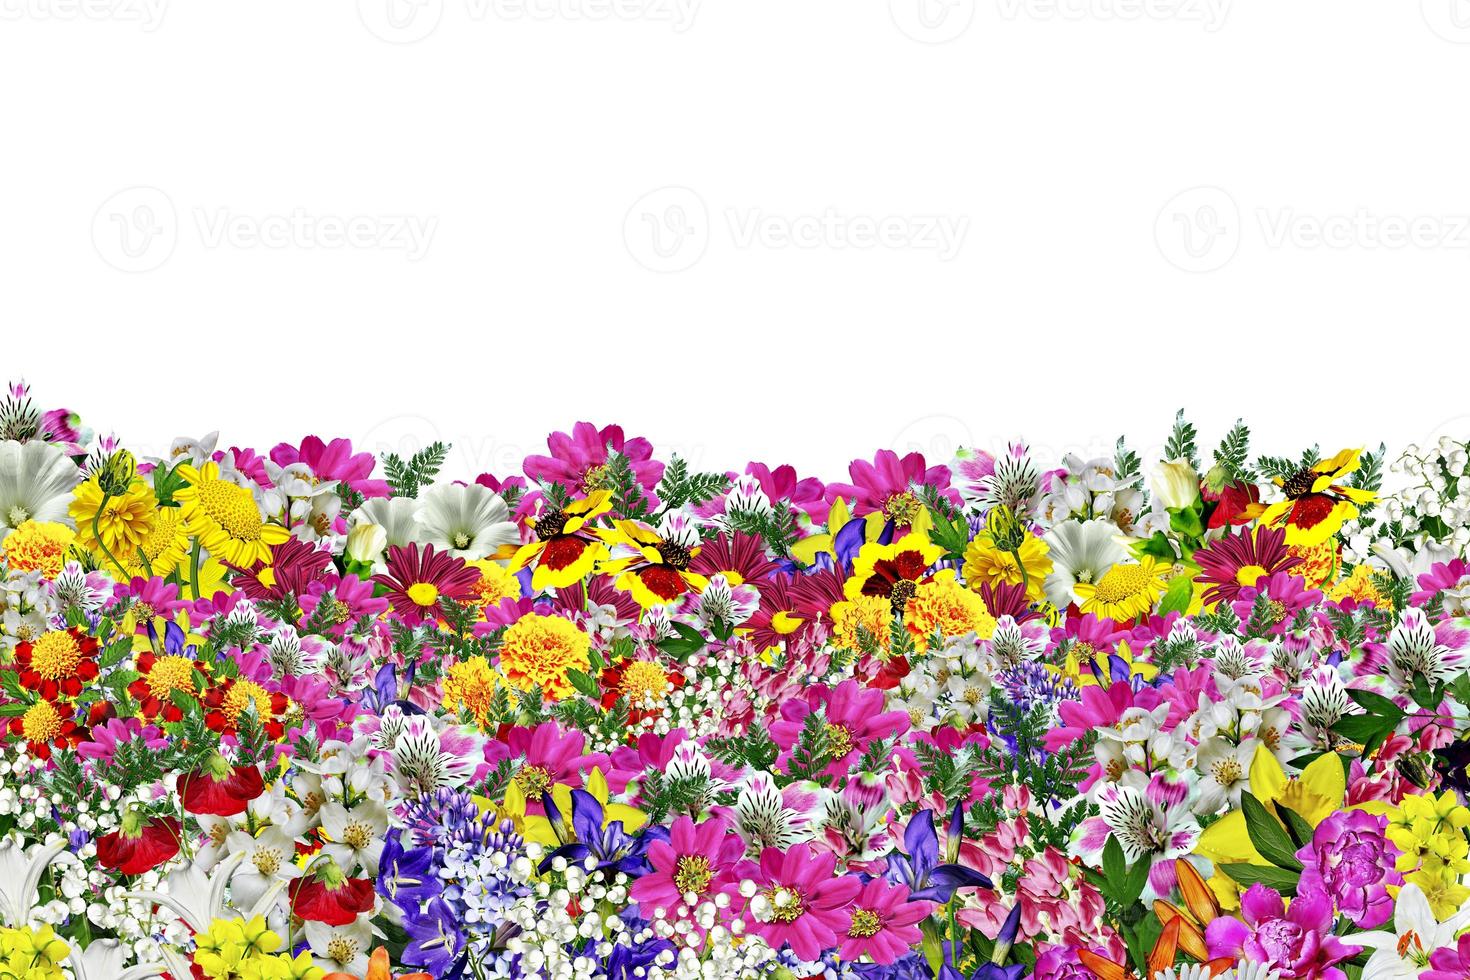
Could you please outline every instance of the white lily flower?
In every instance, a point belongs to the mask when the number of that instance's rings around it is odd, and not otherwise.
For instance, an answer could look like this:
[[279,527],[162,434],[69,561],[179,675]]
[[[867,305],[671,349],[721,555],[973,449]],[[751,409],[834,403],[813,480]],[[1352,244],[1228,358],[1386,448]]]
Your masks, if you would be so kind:
[[39,844],[27,851],[11,838],[0,840],[0,922],[11,928],[23,928],[28,924],[35,901],[40,878],[48,866],[68,846],[65,837],[51,844]]

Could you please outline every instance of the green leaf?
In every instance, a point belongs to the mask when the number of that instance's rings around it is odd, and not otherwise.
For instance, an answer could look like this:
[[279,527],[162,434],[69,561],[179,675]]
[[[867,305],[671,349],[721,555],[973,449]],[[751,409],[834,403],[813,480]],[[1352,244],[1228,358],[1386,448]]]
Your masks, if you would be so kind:
[[1110,835],[1102,851],[1102,869],[1109,893],[1117,902],[1120,898],[1119,889],[1123,886],[1127,872],[1127,865],[1125,855],[1115,835]]
[[702,633],[686,624],[675,621],[672,625],[678,636],[661,641],[658,645],[660,650],[674,657],[682,659],[706,647],[706,640]]
[[1279,868],[1243,863],[1228,863],[1220,866],[1220,870],[1237,883],[1244,886],[1260,883],[1280,892],[1287,897],[1294,896],[1300,873]]
[[1393,701],[1386,697],[1370,691],[1349,688],[1346,692],[1350,698],[1366,711],[1376,715],[1387,717],[1392,716],[1397,721],[1405,717],[1404,713]]
[[599,684],[595,677],[587,673],[574,669],[568,669],[566,673],[569,681],[578,692],[588,697],[596,697],[599,692]]
[[1290,838],[1282,824],[1250,792],[1243,792],[1241,799],[1241,806],[1250,840],[1262,857],[1278,867],[1299,873],[1303,866],[1297,858]]
[[1193,597],[1193,584],[1192,579],[1189,575],[1181,574],[1172,579],[1161,599],[1157,615],[1166,616],[1171,612],[1178,612],[1182,613],[1188,608]]
[[1148,876],[1152,866],[1152,861],[1150,857],[1144,856],[1129,869],[1119,896],[1120,904],[1130,906],[1139,900],[1148,882]]
[[1277,813],[1283,820],[1293,843],[1298,849],[1311,841],[1315,832],[1308,822],[1293,810],[1278,803],[1276,807]]

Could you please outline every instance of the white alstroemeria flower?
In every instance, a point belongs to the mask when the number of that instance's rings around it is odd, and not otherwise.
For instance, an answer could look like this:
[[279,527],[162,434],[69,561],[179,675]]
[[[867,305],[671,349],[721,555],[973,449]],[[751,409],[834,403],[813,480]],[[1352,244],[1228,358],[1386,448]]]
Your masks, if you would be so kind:
[[1249,738],[1236,745],[1226,738],[1212,737],[1204,739],[1198,746],[1196,768],[1202,776],[1196,788],[1198,795],[1193,804],[1194,812],[1201,815],[1217,813],[1228,800],[1231,808],[1239,808],[1241,792],[1249,790],[1249,770],[1259,741]]
[[93,940],[83,951],[73,947],[65,962],[70,966],[74,980],[143,980],[147,978],[161,976],[166,972],[175,972],[169,963],[141,964],[124,970],[123,965],[131,951],[113,938]]
[[518,527],[509,520],[508,508],[503,498],[487,487],[477,484],[462,485],[451,484],[433,487],[423,494],[417,516],[424,541],[467,561],[486,559],[504,545],[520,543]]
[[1395,903],[1394,930],[1365,932],[1342,937],[1345,943],[1375,949],[1363,971],[1361,980],[1415,980],[1429,965],[1429,956],[1436,949],[1453,946],[1456,941],[1456,934],[1470,924],[1470,902],[1444,922],[1437,922],[1426,897],[1418,885],[1409,883],[1402,888]]
[[0,923],[11,928],[23,928],[28,924],[37,896],[37,890],[41,877],[50,864],[68,846],[65,838],[49,844],[37,844],[28,851],[11,838],[0,839]]

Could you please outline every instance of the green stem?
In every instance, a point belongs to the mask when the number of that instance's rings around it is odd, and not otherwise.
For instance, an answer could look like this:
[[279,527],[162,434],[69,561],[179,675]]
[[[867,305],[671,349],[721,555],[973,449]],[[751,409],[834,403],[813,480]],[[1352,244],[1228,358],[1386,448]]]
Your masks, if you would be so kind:
[[107,546],[100,531],[100,518],[112,496],[112,493],[104,492],[102,500],[93,516],[92,523],[92,529],[99,548],[112,563],[124,576],[128,578],[128,573]]
[[201,545],[197,536],[192,539],[190,563],[191,582],[195,600],[201,599],[200,580],[200,559]]

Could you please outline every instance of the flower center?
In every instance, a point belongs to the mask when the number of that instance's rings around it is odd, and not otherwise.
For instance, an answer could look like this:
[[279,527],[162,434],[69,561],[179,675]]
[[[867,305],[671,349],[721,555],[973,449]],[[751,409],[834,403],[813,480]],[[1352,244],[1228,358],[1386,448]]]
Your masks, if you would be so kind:
[[436,603],[439,593],[437,587],[429,583],[416,583],[408,588],[407,593],[409,599],[417,605],[426,608],[432,606]]
[[232,727],[236,724],[240,715],[248,705],[254,704],[257,715],[263,722],[271,718],[270,696],[261,686],[252,681],[241,679],[237,679],[226,695],[221,706],[221,712]]
[[1286,618],[1287,610],[1284,604],[1276,600],[1272,600],[1266,603],[1265,611],[1265,615],[1268,621],[1273,625],[1281,622]]
[[545,514],[535,523],[534,528],[536,534],[539,539],[544,541],[562,534],[568,521],[567,515],[558,509]]
[[63,721],[60,713],[49,701],[41,700],[26,711],[22,718],[22,733],[28,742],[41,743],[49,742],[61,734]]
[[647,661],[634,661],[624,666],[619,690],[629,698],[630,702],[638,704],[663,700],[668,682],[667,675],[658,665]]
[[244,541],[257,541],[261,535],[262,521],[253,497],[248,490],[223,480],[209,480],[199,488],[199,501],[206,514],[222,527],[232,538]]
[[905,491],[888,498],[883,508],[885,516],[897,525],[910,525],[923,509],[923,503],[910,491]]
[[13,528],[17,527],[30,519],[30,513],[24,506],[17,504],[11,507],[7,516],[7,523]]
[[800,896],[796,891],[783,887],[778,887],[767,892],[766,896],[771,906],[771,920],[780,923],[790,923],[799,918],[805,912]]
[[614,489],[611,482],[612,476],[610,467],[606,465],[598,465],[589,468],[584,474],[582,481],[582,490],[586,495],[602,489]]
[[452,540],[454,549],[462,550],[468,547],[472,539],[470,535],[462,530],[454,534]]
[[543,767],[531,765],[522,767],[516,774],[514,778],[515,783],[527,799],[538,800],[552,784],[552,777],[549,771]]
[[1149,581],[1149,575],[1142,565],[1114,564],[1096,585],[1095,594],[1100,602],[1111,603],[1123,601],[1143,593]]
[[663,542],[656,548],[666,564],[680,571],[686,570],[690,565],[692,557],[688,548],[674,542]]
[[282,861],[280,853],[274,849],[266,848],[259,848],[254,853],[252,859],[255,869],[263,876],[273,876],[280,868]]
[[686,855],[678,859],[673,879],[675,886],[682,896],[690,893],[701,894],[705,890],[713,876],[708,859],[697,855]]
[[1243,768],[1235,758],[1225,758],[1216,761],[1212,767],[1212,775],[1221,786],[1229,786],[1241,779],[1244,773]]
[[161,699],[166,699],[171,691],[177,690],[193,692],[194,688],[193,681],[193,662],[181,656],[169,655],[156,660],[147,675],[146,682],[151,696]]
[[875,912],[865,909],[855,909],[852,915],[852,920],[848,935],[854,938],[867,938],[876,935],[882,929],[882,920]]
[[334,624],[341,624],[347,622],[351,614],[348,604],[334,597],[327,604],[327,619]]
[[81,661],[81,650],[75,639],[69,631],[53,631],[44,635],[33,645],[31,653],[31,667],[44,679],[53,681],[71,676]]
[[359,943],[350,937],[338,934],[333,936],[328,942],[326,949],[328,957],[340,964],[348,964],[356,958],[359,950]]
[[1317,475],[1308,469],[1299,471],[1284,482],[1282,489],[1285,496],[1289,499],[1296,499],[1310,492]]
[[846,756],[852,749],[853,740],[851,731],[845,726],[838,724],[828,724],[823,727],[829,743],[829,756],[834,759],[840,759]]
[[1266,568],[1256,564],[1248,564],[1238,570],[1236,576],[1236,582],[1243,587],[1252,587],[1262,577],[1266,575]]
[[354,850],[363,850],[370,846],[374,838],[373,827],[368,824],[354,821],[345,827],[343,833],[343,842]]

